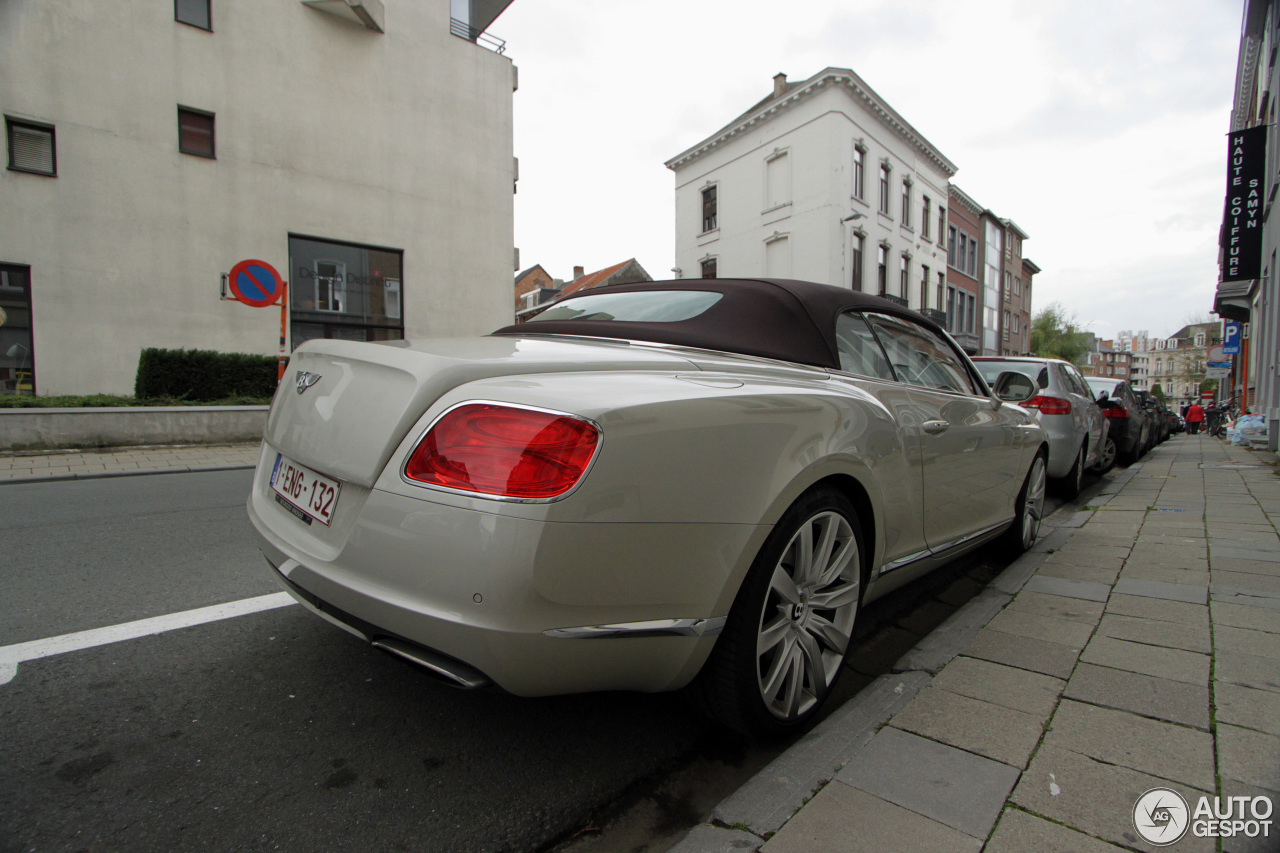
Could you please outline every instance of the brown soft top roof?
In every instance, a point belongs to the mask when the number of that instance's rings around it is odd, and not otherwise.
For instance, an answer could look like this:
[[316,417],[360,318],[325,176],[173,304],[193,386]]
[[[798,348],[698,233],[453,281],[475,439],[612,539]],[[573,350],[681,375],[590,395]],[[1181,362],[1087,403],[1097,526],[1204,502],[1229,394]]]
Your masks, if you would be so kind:
[[575,299],[608,292],[693,291],[720,293],[723,297],[704,312],[690,319],[674,322],[646,322],[581,319],[534,321],[497,328],[494,335],[571,335],[654,342],[743,354],[836,369],[840,367],[835,335],[836,316],[849,309],[869,310],[909,318],[945,335],[941,327],[921,315],[884,298],[827,285],[787,279],[686,279],[610,286],[589,290],[551,304],[564,305]]

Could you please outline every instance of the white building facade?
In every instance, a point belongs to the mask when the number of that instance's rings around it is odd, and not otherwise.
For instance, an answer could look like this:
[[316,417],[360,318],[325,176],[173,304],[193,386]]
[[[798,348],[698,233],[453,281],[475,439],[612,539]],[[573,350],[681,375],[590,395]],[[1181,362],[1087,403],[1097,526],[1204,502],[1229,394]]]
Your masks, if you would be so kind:
[[783,74],[776,77],[773,94],[711,136],[666,162],[676,181],[676,266],[680,277],[768,277],[806,279],[900,299],[913,308],[937,312],[945,308],[948,181],[957,168],[851,70],[830,67],[803,82],[788,84]]
[[0,5],[0,107],[5,119],[8,168],[0,172],[0,380],[39,394],[132,393],[140,349],[158,347],[275,354],[280,349],[280,311],[221,299],[222,278],[241,259],[265,260],[289,283],[290,345],[314,336],[368,340],[481,333],[510,322],[513,260],[513,64],[483,31],[511,0],[456,2],[437,0],[398,4],[386,15],[379,0],[282,0],[181,0],[126,4],[78,0],[8,0]]

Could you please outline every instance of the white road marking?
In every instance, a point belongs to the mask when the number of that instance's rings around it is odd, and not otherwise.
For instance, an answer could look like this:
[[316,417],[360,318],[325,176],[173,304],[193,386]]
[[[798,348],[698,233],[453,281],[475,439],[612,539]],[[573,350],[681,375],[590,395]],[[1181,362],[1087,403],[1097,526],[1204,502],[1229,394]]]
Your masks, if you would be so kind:
[[0,685],[10,682],[16,674],[18,663],[123,641],[291,605],[296,601],[285,592],[271,594],[95,629],[0,647]]

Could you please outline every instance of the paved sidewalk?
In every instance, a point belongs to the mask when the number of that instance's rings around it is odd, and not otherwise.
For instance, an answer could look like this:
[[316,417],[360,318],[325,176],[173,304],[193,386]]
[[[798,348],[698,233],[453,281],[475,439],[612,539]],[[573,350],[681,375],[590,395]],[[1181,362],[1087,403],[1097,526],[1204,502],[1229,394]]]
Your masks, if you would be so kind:
[[[1207,436],[1175,436],[1128,470],[1117,469],[1049,519],[1040,542],[902,659],[729,798],[672,850],[676,853],[858,851],[927,853],[1152,850],[1215,851],[1220,839],[1194,836],[1199,797],[1266,797],[1280,808],[1280,488],[1275,455],[1231,447]],[[1184,837],[1171,847],[1157,847],[1141,839],[1133,817],[1138,798],[1155,788],[1168,788],[1185,798],[1189,815],[1163,792],[1143,804],[1172,805],[1173,826],[1192,821]],[[1220,838],[1223,851],[1280,851],[1280,814],[1270,815],[1270,836]],[[1145,830],[1157,833],[1160,813],[1143,809]]]
[[15,453],[0,453],[0,484],[35,482],[144,474],[236,469],[253,467],[257,460],[260,443],[254,442],[228,445],[196,445],[113,448],[78,451]]

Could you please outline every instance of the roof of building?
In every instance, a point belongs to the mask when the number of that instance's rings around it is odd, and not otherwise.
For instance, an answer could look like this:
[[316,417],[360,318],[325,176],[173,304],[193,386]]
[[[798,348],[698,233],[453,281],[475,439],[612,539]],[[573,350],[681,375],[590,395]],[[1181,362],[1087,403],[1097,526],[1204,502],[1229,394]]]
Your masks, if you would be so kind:
[[884,125],[910,144],[949,178],[959,169],[855,73],[850,69],[829,67],[800,83],[775,84],[780,93],[775,91],[711,135],[664,163],[672,171],[699,158],[759,124],[769,120],[791,107],[831,86],[841,87],[847,90],[856,102],[873,115]]
[[562,296],[567,296],[602,285],[612,276],[618,272],[624,267],[636,259],[632,258],[609,267],[586,274],[568,283],[559,291]]

